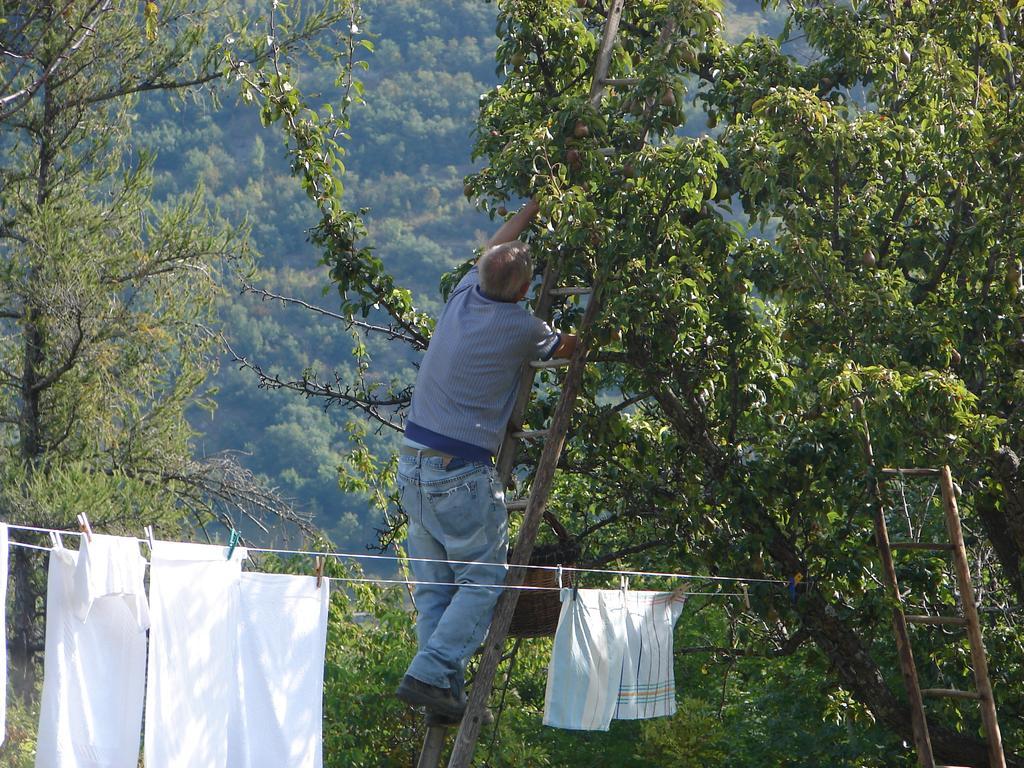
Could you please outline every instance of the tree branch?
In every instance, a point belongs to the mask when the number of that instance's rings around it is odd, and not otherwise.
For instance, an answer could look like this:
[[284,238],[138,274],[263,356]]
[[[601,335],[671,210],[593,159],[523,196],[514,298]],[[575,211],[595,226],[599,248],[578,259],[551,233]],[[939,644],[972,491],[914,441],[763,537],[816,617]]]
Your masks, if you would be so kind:
[[380,326],[353,319],[308,303],[302,300],[273,293],[267,290],[255,287],[243,281],[242,286],[242,293],[248,293],[258,296],[263,300],[275,300],[283,304],[293,304],[315,313],[344,322],[347,328],[355,327],[365,331],[385,334],[388,340],[400,340],[411,344],[415,349],[424,349],[425,347],[421,338],[412,336],[392,326]]
[[911,301],[916,305],[922,301],[938,286],[950,264],[961,235],[961,229],[965,215],[964,209],[965,205],[964,198],[957,193],[956,213],[950,223],[943,253],[935,272],[924,282],[918,285],[916,294]]
[[68,108],[89,106],[125,96],[159,90],[178,90],[204,84],[223,77],[224,72],[217,71],[206,73],[197,77],[181,80],[151,80],[135,85],[122,85],[83,99],[68,102]]
[[809,633],[802,628],[789,636],[781,646],[765,652],[754,651],[748,648],[737,648],[718,646],[684,646],[674,650],[674,654],[680,655],[704,653],[734,657],[778,658],[793,655],[810,637]]
[[82,317],[80,313],[76,317],[76,335],[64,362],[45,376],[32,383],[29,390],[33,393],[42,392],[54,384],[66,373],[76,365],[85,335],[82,325]]
[[375,421],[398,432],[405,432],[402,423],[394,421],[381,411],[385,409],[396,411],[408,405],[411,401],[411,386],[389,397],[377,398],[358,393],[354,393],[349,385],[342,385],[341,376],[335,375],[335,386],[319,383],[315,378],[305,375],[300,379],[285,381],[278,376],[266,373],[260,365],[235,352],[228,342],[221,337],[221,342],[239,368],[249,370],[257,376],[260,388],[271,390],[285,390],[295,392],[307,397],[318,397],[326,399],[329,405],[336,402],[364,413]]
[[[68,61],[95,32],[95,27],[101,16],[112,9],[112,0],[96,0],[83,14],[82,21],[72,32],[68,39],[68,45],[40,75],[29,85],[13,93],[0,97],[0,121],[4,120],[20,108],[24,102],[29,100],[46,82],[58,72],[62,65]],[[95,18],[90,18],[95,11]],[[80,32],[76,39],[74,35]]]
[[593,567],[602,565],[616,561],[628,556],[652,549],[656,547],[666,545],[665,541],[659,539],[629,546],[610,553],[607,553],[586,561],[582,567]]

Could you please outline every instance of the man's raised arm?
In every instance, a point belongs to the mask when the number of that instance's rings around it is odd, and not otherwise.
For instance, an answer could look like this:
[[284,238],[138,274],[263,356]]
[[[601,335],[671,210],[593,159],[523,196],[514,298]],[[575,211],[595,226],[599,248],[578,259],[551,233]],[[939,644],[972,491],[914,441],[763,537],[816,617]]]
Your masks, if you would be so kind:
[[519,211],[506,221],[500,227],[485,245],[485,251],[491,247],[516,240],[529,225],[539,210],[537,202],[531,198]]

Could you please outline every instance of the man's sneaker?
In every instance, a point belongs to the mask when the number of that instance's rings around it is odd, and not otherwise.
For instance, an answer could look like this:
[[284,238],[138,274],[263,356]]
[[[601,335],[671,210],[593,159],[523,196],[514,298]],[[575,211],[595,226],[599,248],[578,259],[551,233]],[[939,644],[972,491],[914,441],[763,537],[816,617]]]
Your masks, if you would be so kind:
[[[426,713],[425,720],[427,727],[433,727],[437,726],[448,727],[453,727],[460,724],[462,717],[454,718],[439,714],[428,709]],[[481,718],[481,725],[492,725],[494,722],[494,716],[490,709],[484,708]]]
[[415,707],[424,707],[430,712],[455,719],[456,723],[460,720],[465,709],[465,702],[458,699],[453,695],[451,689],[434,686],[421,681],[406,674],[396,690],[396,696],[401,700]]

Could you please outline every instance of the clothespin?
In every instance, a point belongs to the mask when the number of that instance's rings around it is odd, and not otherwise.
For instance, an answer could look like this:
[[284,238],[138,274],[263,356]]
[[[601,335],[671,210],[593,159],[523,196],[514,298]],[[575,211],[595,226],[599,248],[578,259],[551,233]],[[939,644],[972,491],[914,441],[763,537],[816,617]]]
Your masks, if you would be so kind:
[[85,534],[87,541],[91,543],[92,539],[92,533],[91,526],[85,513],[77,515],[77,520],[79,523],[79,529]]
[[627,575],[621,574],[620,577],[620,589],[623,591],[627,591],[629,587],[629,580]]
[[672,602],[673,601],[682,599],[686,599],[684,593],[688,587],[688,583],[684,583],[672,590],[671,597]]
[[230,561],[234,551],[239,541],[240,537],[239,533],[236,529],[232,528],[229,537],[227,554],[226,559]]
[[748,585],[742,582],[740,586],[743,594],[743,601],[745,610],[749,611],[751,610],[751,606],[749,598],[749,592]]
[[51,540],[53,548],[63,548],[63,545],[61,537],[59,533],[55,531],[50,531],[49,533]]
[[559,587],[560,591],[563,587],[562,572],[563,574],[562,565],[558,564],[556,569],[558,589]]
[[315,557],[315,564],[314,573],[316,577],[316,584],[317,588],[320,588],[322,584],[323,573],[324,569],[324,558],[319,555]]
[[151,556],[152,555],[154,543],[154,537],[153,528],[150,524],[144,527],[144,533],[146,537]]
[[803,574],[798,572],[792,577],[790,579],[787,584],[787,588],[790,594],[790,597],[794,605],[797,601],[797,589],[803,580]]

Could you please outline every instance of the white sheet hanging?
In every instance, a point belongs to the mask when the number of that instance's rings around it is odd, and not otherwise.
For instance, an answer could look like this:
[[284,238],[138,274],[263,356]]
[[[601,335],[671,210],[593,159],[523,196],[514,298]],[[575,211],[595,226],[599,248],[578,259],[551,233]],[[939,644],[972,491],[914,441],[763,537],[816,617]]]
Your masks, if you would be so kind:
[[279,574],[243,573],[241,577],[238,646],[240,705],[231,731],[228,768],[322,768],[322,707],[323,675],[327,628],[329,586],[326,577],[319,588],[314,577]]
[[145,768],[225,768],[228,764],[228,720],[238,700],[236,647],[239,617],[239,584],[245,549],[237,547],[230,561],[226,559],[227,548],[221,546],[155,541],[151,558],[150,591],[151,620],[145,736]]
[[9,553],[7,524],[0,522],[0,639],[4,640],[0,644],[0,745],[4,743],[6,728],[6,700],[7,678],[6,607],[6,601],[8,578]]
[[[114,595],[98,593],[89,607],[86,622],[76,615],[76,588],[84,573],[78,568],[81,554],[58,546],[51,550],[48,574],[43,686],[35,768],[135,768],[138,760],[145,676],[146,638],[134,609],[136,596],[144,595],[141,577],[127,593]],[[137,542],[133,549],[120,550],[114,556],[141,560]]]

